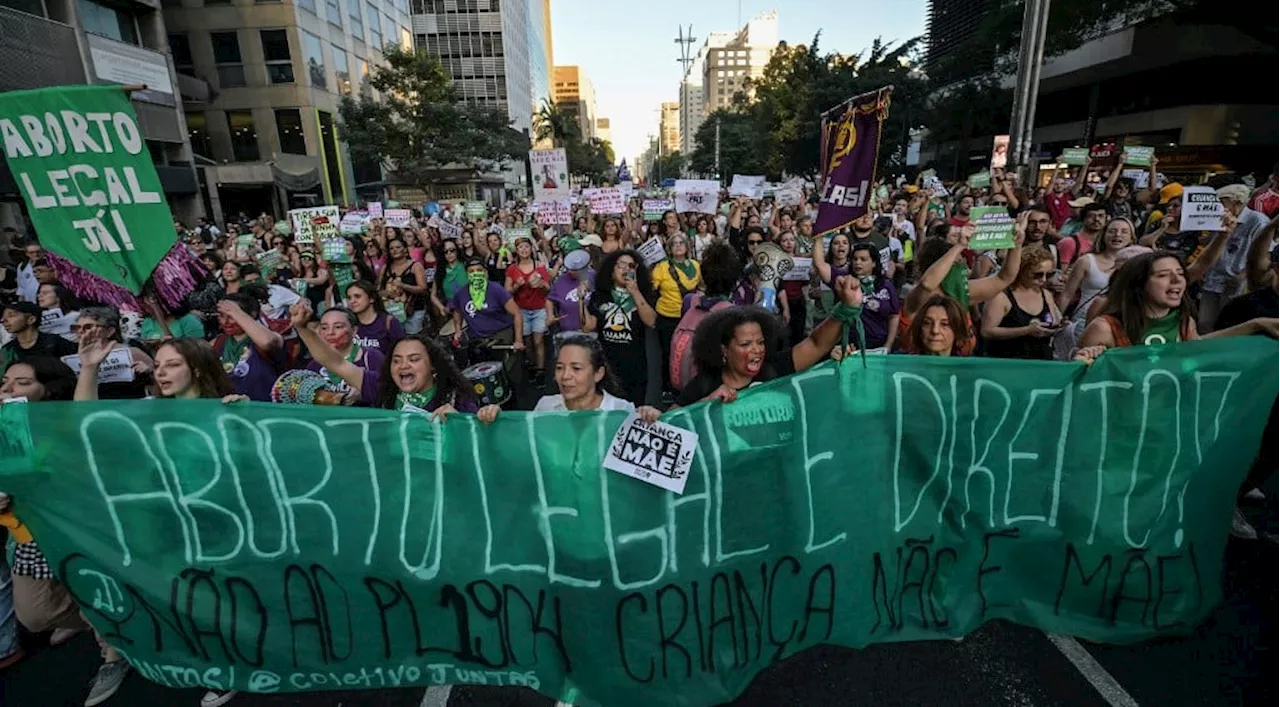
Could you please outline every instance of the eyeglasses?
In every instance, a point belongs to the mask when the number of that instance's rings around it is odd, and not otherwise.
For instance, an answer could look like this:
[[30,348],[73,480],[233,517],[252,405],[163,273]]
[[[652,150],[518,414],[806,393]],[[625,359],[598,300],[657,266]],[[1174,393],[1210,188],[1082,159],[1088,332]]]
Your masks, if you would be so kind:
[[79,334],[89,332],[94,330],[100,328],[100,325],[96,323],[86,323],[84,324],[78,324],[70,326],[70,330],[72,333]]
[[1036,272],[1032,274],[1033,279],[1037,281],[1045,281],[1049,277],[1050,273],[1046,272]]

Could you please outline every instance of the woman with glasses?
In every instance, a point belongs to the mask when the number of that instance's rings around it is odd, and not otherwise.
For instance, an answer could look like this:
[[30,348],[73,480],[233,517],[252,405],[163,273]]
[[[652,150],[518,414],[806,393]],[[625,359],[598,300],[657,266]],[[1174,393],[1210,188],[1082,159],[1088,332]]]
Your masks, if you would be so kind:
[[444,241],[432,288],[432,302],[439,316],[444,319],[448,314],[447,303],[461,290],[467,287],[467,277],[463,247],[458,241],[450,239]]
[[658,315],[656,328],[662,357],[664,391],[672,391],[669,375],[671,340],[683,314],[683,304],[686,296],[701,289],[702,285],[699,261],[691,259],[687,236],[678,232],[667,238],[666,246],[667,258],[655,264],[651,272],[651,279],[657,298],[655,309]]
[[991,357],[1039,360],[1053,360],[1052,338],[1062,325],[1056,301],[1047,290],[1046,286],[1055,269],[1055,258],[1049,251],[1039,246],[1030,246],[1023,250],[1018,279],[1003,294],[989,301],[984,307],[981,332],[986,344],[986,355]]
[[[113,307],[103,306],[84,308],[72,329],[79,342],[78,352],[80,369],[76,389],[76,399],[140,399],[147,396],[147,388],[153,380],[154,360],[140,348],[124,343],[121,333],[120,312]],[[132,379],[99,383],[100,372],[98,364],[116,351],[127,352]]]

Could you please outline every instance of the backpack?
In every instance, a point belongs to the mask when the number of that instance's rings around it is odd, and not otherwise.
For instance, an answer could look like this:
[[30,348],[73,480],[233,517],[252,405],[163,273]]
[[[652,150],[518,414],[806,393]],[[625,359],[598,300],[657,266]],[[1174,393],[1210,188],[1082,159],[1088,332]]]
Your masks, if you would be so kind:
[[691,351],[694,334],[702,319],[710,313],[731,306],[732,302],[725,298],[704,298],[699,295],[690,295],[692,300],[688,309],[682,316],[672,336],[670,356],[670,377],[672,386],[678,391],[683,389],[697,374]]

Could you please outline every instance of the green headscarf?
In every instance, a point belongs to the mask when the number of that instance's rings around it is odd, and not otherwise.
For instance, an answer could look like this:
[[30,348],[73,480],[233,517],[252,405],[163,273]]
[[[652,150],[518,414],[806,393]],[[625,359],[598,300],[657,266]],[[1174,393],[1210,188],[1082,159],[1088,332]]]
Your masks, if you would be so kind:
[[467,275],[468,288],[471,301],[476,311],[482,310],[484,306],[488,283],[487,273],[483,272],[468,272]]

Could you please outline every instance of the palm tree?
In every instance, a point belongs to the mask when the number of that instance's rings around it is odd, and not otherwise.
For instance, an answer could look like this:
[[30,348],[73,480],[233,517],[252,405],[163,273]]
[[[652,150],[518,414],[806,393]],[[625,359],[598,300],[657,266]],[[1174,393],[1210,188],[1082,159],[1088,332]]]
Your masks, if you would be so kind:
[[563,111],[549,98],[544,98],[534,118],[535,138],[540,141],[545,140],[551,140],[553,147],[563,147],[579,132],[577,123],[574,117]]

